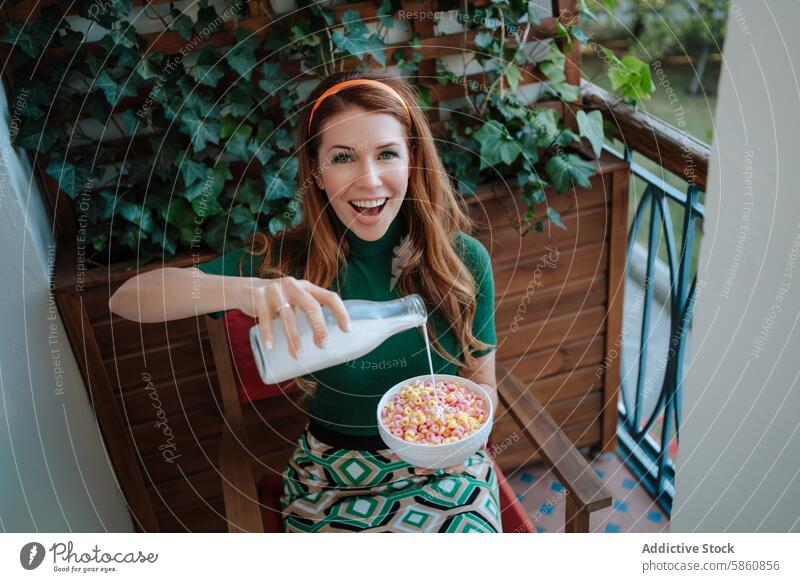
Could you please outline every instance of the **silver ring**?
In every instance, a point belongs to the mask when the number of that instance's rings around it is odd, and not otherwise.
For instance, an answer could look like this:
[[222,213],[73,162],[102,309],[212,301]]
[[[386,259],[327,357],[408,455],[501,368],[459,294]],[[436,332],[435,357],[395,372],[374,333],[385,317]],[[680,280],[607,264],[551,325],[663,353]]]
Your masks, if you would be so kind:
[[278,315],[280,315],[280,311],[283,309],[287,308],[291,308],[291,304],[287,303],[283,303],[282,305],[277,308],[276,313]]

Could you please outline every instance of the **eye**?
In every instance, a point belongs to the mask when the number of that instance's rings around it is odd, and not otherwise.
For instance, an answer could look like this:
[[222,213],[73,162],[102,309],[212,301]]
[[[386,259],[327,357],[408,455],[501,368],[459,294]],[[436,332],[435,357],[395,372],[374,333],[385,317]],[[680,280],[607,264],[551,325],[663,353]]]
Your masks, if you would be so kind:
[[332,158],[331,157],[331,162],[335,164],[342,163],[343,163],[349,160],[352,156],[344,152],[341,152],[337,154]]
[[395,158],[400,157],[398,153],[392,150],[387,150],[382,152],[379,155],[389,154],[390,158],[382,158],[385,159]]

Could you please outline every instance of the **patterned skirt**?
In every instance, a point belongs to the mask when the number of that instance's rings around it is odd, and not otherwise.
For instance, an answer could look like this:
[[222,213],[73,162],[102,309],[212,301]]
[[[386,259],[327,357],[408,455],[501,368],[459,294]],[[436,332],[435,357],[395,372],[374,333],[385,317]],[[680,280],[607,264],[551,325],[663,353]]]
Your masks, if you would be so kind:
[[297,445],[283,474],[284,488],[280,501],[284,530],[292,532],[502,532],[498,486],[493,460],[483,448],[467,460],[465,470],[458,474],[448,474],[442,469],[428,475],[415,475],[413,467],[404,461],[392,461],[389,449],[359,450],[340,448],[323,443],[307,429],[297,440]]

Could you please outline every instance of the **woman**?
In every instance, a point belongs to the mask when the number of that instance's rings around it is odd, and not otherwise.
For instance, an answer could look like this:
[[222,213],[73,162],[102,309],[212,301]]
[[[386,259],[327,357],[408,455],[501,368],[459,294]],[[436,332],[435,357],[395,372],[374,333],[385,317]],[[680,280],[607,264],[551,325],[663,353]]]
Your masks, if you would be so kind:
[[[192,269],[163,269],[141,275],[124,284],[109,301],[112,312],[137,321],[162,321],[209,313],[218,318],[224,310],[238,309],[258,320],[264,345],[271,346],[273,318],[279,318],[289,339],[292,358],[302,347],[295,324],[296,308],[305,311],[313,325],[315,343],[322,347],[327,337],[320,306],[330,307],[343,331],[350,325],[342,299],[388,300],[419,292],[427,306],[435,372],[461,375],[483,385],[497,405],[494,354],[494,292],[489,254],[477,240],[465,233],[471,228],[438,156],[426,117],[417,106],[412,88],[402,80],[376,74],[351,72],[332,75],[320,83],[308,98],[298,130],[298,200],[303,210],[300,225],[273,238],[259,232],[250,245],[198,266],[203,275]],[[376,405],[386,389],[407,378],[429,372],[425,345],[419,328],[394,335],[364,357],[296,379],[304,391],[303,403],[310,418],[284,473],[283,521],[286,531],[501,531],[498,485],[489,454],[483,448],[461,465],[435,471],[412,467],[392,454],[378,436],[375,415]]]

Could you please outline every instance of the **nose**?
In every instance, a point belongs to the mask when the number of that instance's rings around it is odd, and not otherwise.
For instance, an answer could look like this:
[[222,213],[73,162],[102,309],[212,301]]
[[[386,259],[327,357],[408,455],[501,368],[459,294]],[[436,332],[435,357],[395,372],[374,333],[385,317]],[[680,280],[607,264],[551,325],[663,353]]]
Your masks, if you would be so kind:
[[366,189],[374,189],[379,188],[382,182],[380,174],[380,169],[374,160],[366,159],[362,167],[359,178],[356,185],[361,188]]

